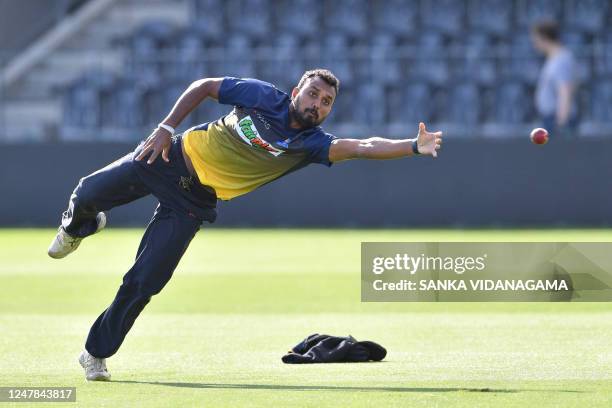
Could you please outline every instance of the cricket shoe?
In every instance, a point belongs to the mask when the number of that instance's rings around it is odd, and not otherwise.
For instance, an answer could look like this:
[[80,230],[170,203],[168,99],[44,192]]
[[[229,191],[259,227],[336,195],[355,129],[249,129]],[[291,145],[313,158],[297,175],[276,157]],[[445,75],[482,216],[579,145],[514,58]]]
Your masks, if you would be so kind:
[[85,370],[85,376],[87,381],[110,381],[111,376],[107,369],[104,358],[97,358],[91,355],[85,350],[83,350],[78,359],[80,364]]
[[[55,259],[63,258],[77,249],[83,238],[81,237],[74,237],[67,233],[62,226],[60,226],[56,235],[48,249],[48,255]],[[96,217],[97,227],[95,234],[104,228],[106,224],[106,216],[104,212],[99,212]]]

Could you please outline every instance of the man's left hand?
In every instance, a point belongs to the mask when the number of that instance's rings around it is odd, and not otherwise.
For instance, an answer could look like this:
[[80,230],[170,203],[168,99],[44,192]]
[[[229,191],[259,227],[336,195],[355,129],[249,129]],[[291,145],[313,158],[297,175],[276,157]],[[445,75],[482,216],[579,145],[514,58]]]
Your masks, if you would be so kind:
[[435,158],[437,157],[437,150],[441,149],[442,139],[442,132],[440,131],[431,133],[427,131],[424,123],[420,121],[419,126],[419,130],[417,138],[417,144],[418,150],[420,154],[424,154],[431,155]]

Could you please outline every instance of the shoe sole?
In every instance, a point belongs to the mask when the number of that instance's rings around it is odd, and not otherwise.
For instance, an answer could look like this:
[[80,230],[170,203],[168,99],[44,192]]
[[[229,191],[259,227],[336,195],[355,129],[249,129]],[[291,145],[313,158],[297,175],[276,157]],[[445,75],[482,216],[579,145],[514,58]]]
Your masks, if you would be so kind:
[[95,377],[89,378],[91,377],[86,377],[86,380],[89,381],[105,382],[109,382],[111,381],[110,374],[108,377],[102,376]]
[[47,255],[54,259],[61,259],[66,257],[75,251],[76,251],[79,246],[80,244],[81,246],[81,241],[79,241],[79,242],[72,250],[72,251],[64,253],[60,252],[52,252],[48,250],[47,251]]
[[70,252],[64,253],[55,253],[48,250],[48,256],[49,256],[54,259],[60,259],[64,258],[73,252],[77,249],[81,242],[79,242]]

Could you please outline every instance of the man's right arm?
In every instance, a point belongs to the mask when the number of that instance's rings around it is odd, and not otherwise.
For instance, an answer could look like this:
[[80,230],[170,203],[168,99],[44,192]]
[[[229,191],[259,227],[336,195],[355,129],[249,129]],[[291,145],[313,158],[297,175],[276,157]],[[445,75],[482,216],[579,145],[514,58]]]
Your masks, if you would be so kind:
[[562,63],[557,66],[556,79],[555,79],[557,90],[556,125],[559,127],[564,127],[567,123],[571,115],[572,101],[574,97],[575,81],[575,62],[573,56],[570,54],[566,54],[567,56],[562,59]]
[[569,82],[562,82],[557,87],[557,91],[558,99],[557,103],[556,122],[557,126],[562,127],[566,125],[569,119],[571,112],[574,85]]
[[[206,78],[200,80],[194,81],[183,93],[178,99],[170,112],[161,123],[174,128],[178,127],[184,118],[202,102],[207,98],[218,100],[219,96],[219,90],[224,78]],[[161,127],[157,127],[153,132],[146,140],[142,150],[136,158],[137,162],[152,152],[147,162],[149,165],[157,158],[160,153],[165,161],[169,161],[168,156],[171,144],[171,135],[169,131]]]

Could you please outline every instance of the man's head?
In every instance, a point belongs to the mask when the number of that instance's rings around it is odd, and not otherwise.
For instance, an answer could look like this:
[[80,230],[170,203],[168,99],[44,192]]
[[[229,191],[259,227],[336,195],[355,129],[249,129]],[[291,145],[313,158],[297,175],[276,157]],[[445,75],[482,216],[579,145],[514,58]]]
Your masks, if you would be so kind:
[[302,129],[320,125],[329,114],[338,93],[340,82],[331,71],[324,69],[315,69],[304,73],[297,86],[292,90],[291,97],[292,101],[290,107],[290,112],[292,117]]
[[542,53],[547,54],[554,48],[558,47],[560,43],[559,27],[557,23],[553,21],[541,21],[541,22],[534,24],[531,30],[531,37],[535,48]]

